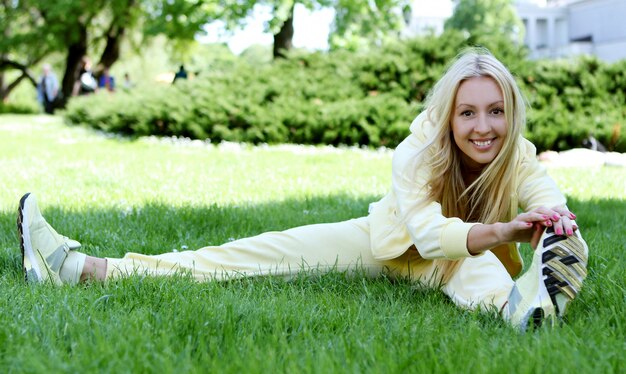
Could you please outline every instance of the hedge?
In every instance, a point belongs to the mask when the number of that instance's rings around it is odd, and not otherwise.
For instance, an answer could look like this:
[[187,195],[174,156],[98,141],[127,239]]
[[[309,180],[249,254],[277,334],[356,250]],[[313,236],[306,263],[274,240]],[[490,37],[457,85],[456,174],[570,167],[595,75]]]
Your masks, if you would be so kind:
[[[438,37],[428,36],[388,44],[368,52],[355,53],[343,51],[306,53],[294,52],[286,59],[256,66],[241,60],[229,66],[201,74],[199,78],[170,85],[143,86],[127,92],[105,93],[70,100],[65,117],[71,122],[85,124],[102,130],[135,136],[146,135],[184,136],[192,138],[257,143],[339,144],[395,147],[408,133],[409,124],[422,107],[422,102],[451,59],[468,43],[461,33],[447,32]],[[572,61],[548,61],[532,62],[525,58],[525,51],[501,39],[481,40],[516,74],[530,105],[526,135],[541,150],[562,150],[580,146],[583,139],[592,135],[612,150],[626,152],[626,60],[610,65],[593,58],[583,58]]]

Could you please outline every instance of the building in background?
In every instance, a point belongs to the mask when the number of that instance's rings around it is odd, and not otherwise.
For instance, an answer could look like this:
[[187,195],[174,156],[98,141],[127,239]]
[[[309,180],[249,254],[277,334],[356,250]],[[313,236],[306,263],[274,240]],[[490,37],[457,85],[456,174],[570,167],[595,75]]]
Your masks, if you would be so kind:
[[[585,54],[594,55],[603,60],[610,62],[626,58],[626,0],[514,0],[515,6],[525,28],[524,44],[529,48],[531,58],[562,58]],[[417,35],[429,32],[441,33],[446,19],[451,16],[453,9],[452,0],[414,0],[411,17],[405,35]]]
[[603,60],[610,62],[626,58],[626,4],[626,0],[517,0],[516,7],[526,29],[525,42],[531,53],[531,58],[552,58],[567,57],[585,54],[594,55]]

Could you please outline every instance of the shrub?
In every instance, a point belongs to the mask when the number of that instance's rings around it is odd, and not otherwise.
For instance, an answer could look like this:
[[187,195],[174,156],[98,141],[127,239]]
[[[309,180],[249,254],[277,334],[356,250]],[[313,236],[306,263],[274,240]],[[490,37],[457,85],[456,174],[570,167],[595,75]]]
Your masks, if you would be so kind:
[[[446,65],[468,42],[459,32],[447,32],[440,36],[426,36],[406,41],[390,43],[368,52],[333,51],[328,53],[295,51],[286,59],[255,66],[243,59],[201,74],[200,78],[171,85],[138,88],[132,91],[109,95],[105,93],[73,99],[68,106],[66,116],[72,123],[84,123],[103,130],[133,135],[173,135],[204,139],[259,143],[353,144],[394,147],[407,135],[410,122],[418,112],[429,91],[445,69]],[[498,37],[482,40],[516,75],[530,105],[526,136],[537,145],[538,150],[561,150],[579,146],[586,137],[593,135],[612,150],[626,151],[626,61],[614,64],[606,64],[594,58],[581,58],[574,61],[546,61],[532,62],[526,59],[525,51]]]
[[0,101],[0,114],[6,113],[23,114],[32,114],[40,112],[40,108],[32,103],[21,103],[19,102],[15,103],[7,102],[9,103],[4,103]]

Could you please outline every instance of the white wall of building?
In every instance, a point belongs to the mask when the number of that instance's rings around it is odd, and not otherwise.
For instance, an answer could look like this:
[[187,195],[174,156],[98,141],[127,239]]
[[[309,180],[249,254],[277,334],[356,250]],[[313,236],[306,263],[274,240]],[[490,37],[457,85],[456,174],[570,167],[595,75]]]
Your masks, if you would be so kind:
[[[559,58],[587,54],[591,54],[610,62],[626,58],[626,0],[515,0],[515,7],[525,27],[524,44],[529,47],[531,58]],[[453,5],[452,0],[413,0],[411,20],[404,35],[417,35],[430,32],[441,33],[446,19],[452,15]]]
[[592,48],[591,53],[606,61],[613,61],[626,58],[626,0],[581,0],[570,4],[568,8],[569,12],[569,36],[570,40],[590,39]]
[[532,58],[555,58],[567,56],[567,45],[569,44],[568,27],[568,16],[567,9],[563,7],[550,6],[546,6],[545,2],[518,1],[516,4],[518,14],[525,26],[525,33],[524,44],[530,49]]
[[526,0],[517,0],[516,5],[519,15],[522,19],[526,29],[525,44],[530,49],[532,58],[556,58],[587,54],[595,55],[601,59],[610,62],[626,58],[626,0],[549,0],[545,2]]

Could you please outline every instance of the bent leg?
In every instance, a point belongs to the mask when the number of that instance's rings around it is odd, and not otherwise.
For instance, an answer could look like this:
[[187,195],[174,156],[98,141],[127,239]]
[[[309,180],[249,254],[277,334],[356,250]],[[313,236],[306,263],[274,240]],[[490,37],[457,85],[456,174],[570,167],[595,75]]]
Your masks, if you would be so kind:
[[133,253],[129,253],[120,259],[107,258],[106,278],[113,278],[135,273],[154,275],[171,275],[179,271],[189,271],[198,280],[222,280],[246,276],[265,275],[292,275],[301,270],[314,269],[323,271],[361,269],[373,276],[378,274],[384,269],[384,262],[372,258],[367,216],[342,222],[302,226],[281,232],[269,232],[212,247],[206,247],[198,250],[163,254],[152,256]]
[[481,256],[460,260],[457,268],[443,287],[442,290],[452,299],[454,303],[462,307],[470,309],[495,307],[498,311],[504,306],[513,287],[514,283],[512,279],[502,264],[492,252],[488,251]]

